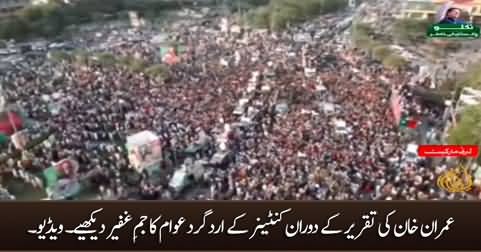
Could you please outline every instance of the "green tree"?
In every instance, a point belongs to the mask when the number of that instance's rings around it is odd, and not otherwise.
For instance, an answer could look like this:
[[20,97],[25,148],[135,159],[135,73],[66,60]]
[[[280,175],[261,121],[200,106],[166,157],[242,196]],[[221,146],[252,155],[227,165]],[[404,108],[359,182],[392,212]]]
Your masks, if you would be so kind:
[[288,5],[286,6],[278,6],[274,7],[270,14],[270,28],[273,30],[280,30],[286,28],[287,25],[293,23],[299,22],[303,16],[302,15],[302,9],[295,5]]
[[380,45],[382,46],[377,46],[373,48],[372,53],[373,57],[378,60],[382,61],[383,60],[387,57],[392,53],[390,49],[385,46]]
[[94,56],[95,57],[97,62],[104,66],[112,66],[116,64],[117,62],[117,60],[113,54],[106,52],[102,53],[101,53]]
[[7,19],[0,23],[0,38],[9,39],[11,38],[22,39],[26,38],[29,32],[30,32],[30,28],[27,21],[20,17],[14,16]]
[[479,105],[472,106],[466,107],[461,116],[461,118],[455,127],[451,128],[449,132],[448,142],[451,144],[462,144],[466,145],[470,144],[475,145],[481,145],[481,106]]
[[460,78],[459,77],[458,84],[460,86],[466,86],[481,89],[481,62],[477,62],[477,63],[470,65],[465,73],[464,72]]
[[67,53],[64,51],[52,51],[48,53],[48,58],[54,61],[58,62],[65,61],[69,61],[71,60],[71,56]]
[[156,64],[146,68],[144,72],[148,75],[154,77],[166,78],[168,75],[168,70],[166,66],[162,64]]
[[362,23],[354,23],[354,24],[351,29],[352,29],[351,36],[353,44],[357,47],[366,50],[371,53],[373,49],[381,45],[372,38],[373,30],[369,25]]
[[390,54],[390,55],[383,59],[382,63],[387,67],[394,68],[401,68],[407,64],[408,62],[401,56],[393,54]]
[[269,28],[270,26],[270,17],[271,11],[269,6],[263,6],[251,11],[247,14],[249,22],[254,26],[256,27],[263,28]]
[[337,11],[347,6],[347,1],[343,0],[301,0],[303,1],[295,0],[276,0],[274,1],[270,1],[269,5],[260,7],[250,11],[248,16],[250,23],[258,27],[269,27],[277,30],[285,28],[288,24],[302,22],[307,20],[322,13],[328,13]]
[[117,63],[119,66],[123,66],[127,68],[130,71],[136,72],[140,72],[144,71],[147,66],[147,63],[141,59],[136,58],[132,56],[126,56],[128,57],[123,57],[119,59],[117,59]]
[[43,9],[36,6],[30,6],[26,7],[19,12],[19,16],[20,15],[24,17],[28,20],[31,21],[35,21],[40,19],[44,17],[44,13]]
[[83,50],[75,50],[73,53],[73,62],[80,65],[88,65],[89,63],[89,56],[87,52]]
[[338,11],[344,8],[348,5],[348,0],[322,0],[321,3],[321,12],[325,14],[326,13],[328,13]]
[[322,9],[324,13],[325,12],[331,12],[327,10],[329,10],[330,6],[327,6],[330,4],[325,4],[326,1],[312,0],[306,0],[304,1],[291,1],[293,5],[294,4],[301,8],[303,14],[307,17],[315,16],[320,14]]
[[109,17],[117,17],[130,10],[141,12],[148,11],[158,13],[164,10],[170,10],[179,8],[179,4],[172,1],[154,0],[137,0],[133,1],[129,0],[87,0],[77,1],[73,4],[66,4],[59,0],[56,0],[44,5],[30,6],[19,11],[14,15],[6,18],[0,22],[0,39],[23,39],[35,36],[54,36],[58,35],[64,31],[67,26],[93,21],[102,21]]
[[401,43],[407,43],[411,44],[413,43],[424,42],[426,39],[426,33],[429,27],[433,23],[428,20],[399,19],[395,22],[393,30],[393,36],[395,40]]
[[305,0],[301,1],[293,0],[278,0],[270,2],[273,7],[278,9],[287,8],[292,8],[297,9],[298,12],[292,14],[291,18],[295,19],[304,20],[309,18],[310,17],[321,14],[320,13],[320,1],[318,0]]

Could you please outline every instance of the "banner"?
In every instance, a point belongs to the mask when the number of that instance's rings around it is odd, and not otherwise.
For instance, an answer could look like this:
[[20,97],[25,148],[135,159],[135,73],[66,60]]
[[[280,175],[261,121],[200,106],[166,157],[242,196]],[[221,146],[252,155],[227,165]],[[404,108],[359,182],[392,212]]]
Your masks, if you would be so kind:
[[130,162],[135,169],[140,172],[147,168],[147,167],[151,167],[159,164],[162,159],[162,151],[160,143],[160,138],[154,133],[150,131],[143,131],[136,134],[127,137],[127,143],[126,145],[128,153],[128,157]]
[[54,163],[42,172],[44,178],[45,184],[44,183],[45,188],[50,188],[57,185],[58,181],[63,178],[74,178],[77,176],[79,165],[77,161],[69,159],[64,159],[56,163]]

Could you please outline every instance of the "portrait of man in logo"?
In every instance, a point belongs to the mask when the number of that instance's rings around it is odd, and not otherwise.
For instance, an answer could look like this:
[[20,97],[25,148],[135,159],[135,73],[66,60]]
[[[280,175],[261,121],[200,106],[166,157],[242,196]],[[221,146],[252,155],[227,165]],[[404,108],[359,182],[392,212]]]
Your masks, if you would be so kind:
[[447,9],[446,13],[443,18],[439,21],[439,24],[464,24],[466,23],[464,19],[461,18],[462,10],[459,8],[454,7],[452,8]]
[[467,24],[471,23],[470,20],[470,13],[473,7],[473,0],[451,0],[445,2],[438,10],[436,16],[436,22],[439,24]]

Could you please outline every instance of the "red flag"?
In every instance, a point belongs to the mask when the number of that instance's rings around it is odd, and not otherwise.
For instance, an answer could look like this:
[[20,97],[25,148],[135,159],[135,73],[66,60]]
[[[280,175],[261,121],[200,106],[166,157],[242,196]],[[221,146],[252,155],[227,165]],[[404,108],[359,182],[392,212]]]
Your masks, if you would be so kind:
[[409,128],[413,128],[412,129],[416,128],[417,124],[417,120],[412,118],[410,118],[407,122],[406,126]]
[[5,113],[0,113],[0,134],[9,135],[14,134],[16,130],[21,129],[22,124],[22,120],[18,114],[14,112],[3,112]]

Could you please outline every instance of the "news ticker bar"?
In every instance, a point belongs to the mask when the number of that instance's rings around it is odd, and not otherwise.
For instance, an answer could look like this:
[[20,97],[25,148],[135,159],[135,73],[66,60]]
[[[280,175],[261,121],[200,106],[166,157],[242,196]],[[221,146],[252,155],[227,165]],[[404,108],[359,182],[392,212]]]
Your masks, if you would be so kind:
[[232,251],[249,250],[277,251],[282,250],[300,251],[305,250],[315,251],[344,250],[354,251],[365,250],[387,251],[392,250],[423,250],[440,251],[481,250],[479,237],[481,202],[467,201],[341,201],[189,201],[135,201],[51,202],[4,202],[0,207],[3,218],[0,228],[2,240],[0,250],[134,250],[138,251],[159,250],[191,251],[206,250],[228,250]]

